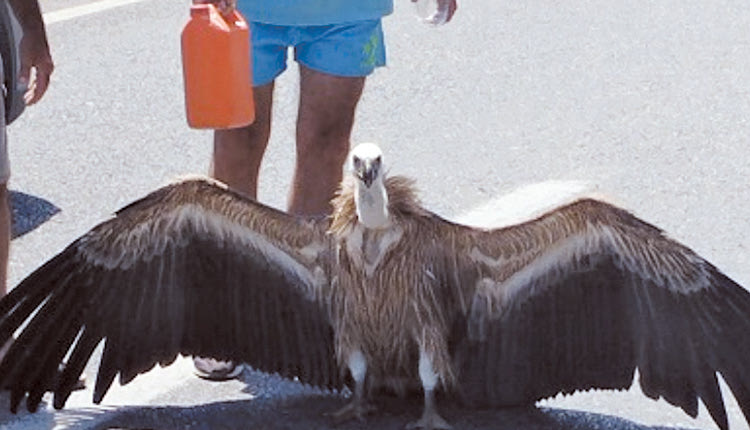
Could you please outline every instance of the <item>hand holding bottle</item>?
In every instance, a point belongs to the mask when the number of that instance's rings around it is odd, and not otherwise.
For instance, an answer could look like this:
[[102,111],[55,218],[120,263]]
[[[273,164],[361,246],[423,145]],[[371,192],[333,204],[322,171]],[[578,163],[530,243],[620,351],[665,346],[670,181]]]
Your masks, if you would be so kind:
[[232,14],[236,7],[236,0],[193,0],[193,4],[203,4],[210,3],[214,4],[222,15],[227,16],[232,15]]
[[417,14],[425,23],[436,26],[441,25],[451,20],[457,9],[457,4],[456,0],[411,0],[415,5],[417,10]]

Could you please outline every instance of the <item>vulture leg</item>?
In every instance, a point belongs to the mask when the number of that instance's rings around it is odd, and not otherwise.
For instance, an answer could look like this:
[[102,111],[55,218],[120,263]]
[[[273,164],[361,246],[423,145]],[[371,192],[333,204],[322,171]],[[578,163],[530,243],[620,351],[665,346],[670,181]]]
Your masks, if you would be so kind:
[[374,407],[368,403],[365,397],[365,379],[367,367],[367,360],[361,351],[356,350],[348,355],[348,366],[355,384],[355,390],[352,400],[345,406],[339,410],[330,414],[336,424],[355,419],[362,421],[366,415],[374,411]]
[[419,369],[419,373],[424,392],[424,407],[422,417],[418,420],[407,425],[406,429],[415,429],[432,430],[436,429],[449,430],[453,427],[439,415],[435,402],[435,396],[434,391],[438,380],[438,376],[434,369],[432,361],[428,353],[423,348],[420,350]]

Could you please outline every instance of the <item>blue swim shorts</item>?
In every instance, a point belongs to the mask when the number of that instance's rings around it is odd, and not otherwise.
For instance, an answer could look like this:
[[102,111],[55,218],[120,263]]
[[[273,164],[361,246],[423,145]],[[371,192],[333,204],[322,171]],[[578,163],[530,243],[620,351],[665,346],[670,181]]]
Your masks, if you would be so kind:
[[287,52],[290,47],[294,48],[294,57],[297,62],[311,69],[336,76],[353,77],[362,77],[371,74],[375,68],[385,66],[385,50],[381,19],[317,26],[284,26],[250,22],[253,57],[253,86],[259,86],[268,84],[281,74],[287,67]]

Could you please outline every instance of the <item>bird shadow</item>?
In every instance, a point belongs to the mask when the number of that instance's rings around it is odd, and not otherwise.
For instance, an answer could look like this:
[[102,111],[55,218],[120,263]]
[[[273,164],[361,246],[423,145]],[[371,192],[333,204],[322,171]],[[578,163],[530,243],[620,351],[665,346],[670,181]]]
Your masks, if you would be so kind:
[[[195,430],[218,430],[251,429],[274,430],[308,429],[323,430],[404,429],[407,424],[417,418],[422,406],[420,402],[395,399],[377,402],[378,411],[364,420],[334,425],[330,417],[326,414],[343,406],[348,401],[340,396],[320,394],[304,396],[291,396],[283,400],[277,399],[271,402],[255,399],[236,401],[225,401],[189,407],[166,406],[162,407],[138,407],[126,408],[94,428],[98,429],[168,429],[181,428]],[[456,429],[493,430],[666,430],[677,430],[672,427],[649,427],[620,418],[601,414],[562,409],[533,407],[492,410],[465,410],[445,405],[442,409],[442,414]]]
[[87,423],[102,419],[109,414],[118,414],[113,408],[103,407],[77,408],[73,409],[57,410],[50,409],[46,401],[42,401],[37,412],[32,413],[27,411],[23,403],[16,414],[9,411],[10,396],[8,391],[0,391],[0,429],[71,429],[88,428]]
[[61,209],[47,200],[18,191],[10,191],[10,196],[11,218],[12,222],[11,227],[11,237],[15,239],[35,229],[61,211]]
[[[131,407],[119,409],[117,414],[111,414],[107,420],[100,423],[94,429],[153,429],[230,430],[241,429],[282,430],[301,429],[328,430],[401,429],[418,418],[422,408],[422,396],[408,396],[404,398],[380,395],[373,400],[378,410],[363,421],[356,421],[335,425],[328,414],[344,406],[348,400],[346,395],[312,388],[274,376],[263,378],[250,377],[246,374],[242,379],[247,385],[242,391],[254,397],[246,400],[224,401],[192,406]],[[441,414],[457,429],[494,430],[687,430],[671,427],[653,427],[641,425],[625,419],[603,414],[555,408],[534,406],[485,410],[468,409],[441,398]]]
[[[310,387],[272,375],[261,377],[255,372],[246,370],[241,378],[245,385],[242,391],[253,396],[248,399],[212,402],[191,406],[122,406],[78,408],[53,411],[43,405],[36,414],[20,411],[28,425],[22,428],[47,428],[99,430],[111,429],[128,430],[142,429],[161,430],[181,429],[198,430],[238,430],[242,429],[279,430],[305,429],[320,430],[363,430],[367,429],[402,430],[409,423],[417,419],[422,407],[422,396],[414,395],[401,398],[380,394],[373,400],[378,410],[363,421],[354,421],[335,425],[328,414],[344,406],[349,401],[346,395]],[[689,430],[675,427],[647,426],[610,415],[566,409],[534,406],[483,410],[467,409],[446,399],[439,399],[441,414],[457,429],[482,430]],[[7,412],[8,392],[0,392],[0,428],[18,416]]]

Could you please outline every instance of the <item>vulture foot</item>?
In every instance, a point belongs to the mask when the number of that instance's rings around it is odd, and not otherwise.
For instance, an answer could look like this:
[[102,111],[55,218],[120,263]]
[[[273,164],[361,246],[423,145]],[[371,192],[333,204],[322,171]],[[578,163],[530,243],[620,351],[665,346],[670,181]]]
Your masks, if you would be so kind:
[[365,417],[376,410],[375,406],[365,401],[359,400],[356,398],[342,408],[334,412],[327,414],[326,415],[331,417],[335,425],[338,425],[351,420],[356,419],[359,421],[364,421]]
[[430,411],[426,411],[421,418],[417,421],[407,424],[406,429],[409,430],[419,429],[426,430],[451,430],[454,428],[434,410]]

